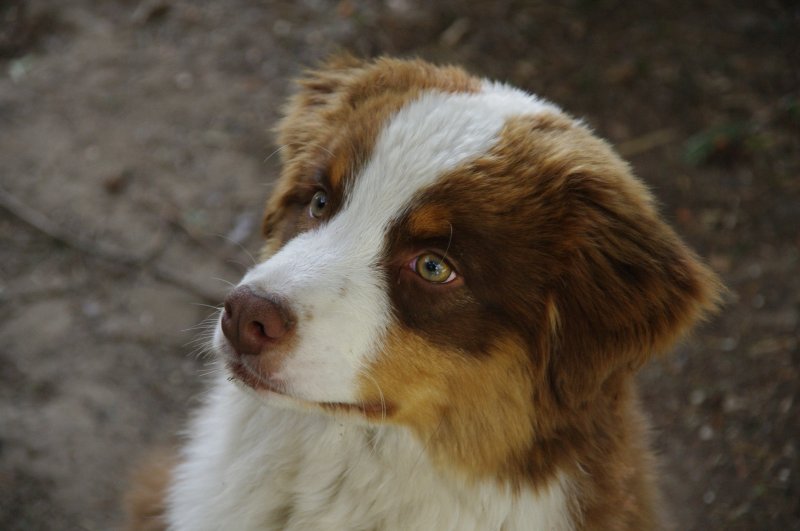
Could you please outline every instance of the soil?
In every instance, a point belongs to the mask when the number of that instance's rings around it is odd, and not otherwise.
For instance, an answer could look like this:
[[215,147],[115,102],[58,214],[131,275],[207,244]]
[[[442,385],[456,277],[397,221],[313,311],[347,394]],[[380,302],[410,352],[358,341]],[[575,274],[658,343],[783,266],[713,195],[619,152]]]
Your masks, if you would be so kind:
[[650,364],[641,375],[641,387],[662,461],[665,493],[678,529],[800,529],[800,470],[798,466],[800,329],[800,9],[795,2],[705,2],[578,0],[564,2],[391,0],[387,1],[107,0],[0,0],[0,437],[0,529],[113,529],[122,521],[119,500],[132,465],[152,447],[169,442],[181,428],[203,385],[202,321],[246,268],[258,246],[257,228],[262,204],[278,171],[271,131],[294,75],[338,49],[362,55],[393,54],[461,64],[474,72],[513,83],[559,103],[616,145],[660,199],[663,213],[723,278],[730,291],[724,310],[673,351]]

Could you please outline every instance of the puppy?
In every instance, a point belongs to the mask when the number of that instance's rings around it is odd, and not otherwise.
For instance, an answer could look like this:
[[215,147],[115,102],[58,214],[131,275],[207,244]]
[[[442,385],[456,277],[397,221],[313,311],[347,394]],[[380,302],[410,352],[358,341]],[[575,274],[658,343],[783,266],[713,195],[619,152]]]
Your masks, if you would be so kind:
[[164,497],[147,492],[149,507],[138,506],[138,523],[180,530],[642,530],[660,527],[659,503],[645,427],[632,376],[648,358],[669,346],[716,304],[720,287],[715,277],[659,217],[652,196],[610,147],[552,103],[502,84],[475,78],[456,68],[383,58],[368,62],[339,57],[303,78],[278,128],[284,170],[264,217],[265,247],[262,258],[227,297],[212,344],[222,370],[190,426],[186,444],[166,478]]

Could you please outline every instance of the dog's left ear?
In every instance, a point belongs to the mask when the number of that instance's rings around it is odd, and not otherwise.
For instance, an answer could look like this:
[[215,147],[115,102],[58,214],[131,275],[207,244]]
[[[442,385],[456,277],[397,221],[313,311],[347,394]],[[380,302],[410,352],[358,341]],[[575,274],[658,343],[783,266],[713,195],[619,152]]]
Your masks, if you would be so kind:
[[581,164],[561,175],[572,206],[570,238],[571,257],[548,298],[548,314],[550,335],[550,378],[559,399],[574,406],[590,401],[609,378],[636,369],[653,354],[669,347],[699,319],[717,307],[722,289],[716,277],[659,217],[651,195],[604,142],[594,139],[585,144]]

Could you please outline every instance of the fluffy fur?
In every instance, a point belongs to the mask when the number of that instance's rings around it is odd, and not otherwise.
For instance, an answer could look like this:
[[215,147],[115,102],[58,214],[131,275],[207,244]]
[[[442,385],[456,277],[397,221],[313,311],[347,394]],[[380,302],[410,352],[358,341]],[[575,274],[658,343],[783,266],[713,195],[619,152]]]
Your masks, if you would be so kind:
[[[196,415],[165,493],[140,495],[135,520],[177,529],[434,529],[438,530],[593,529],[651,529],[659,526],[658,497],[632,374],[650,357],[665,349],[717,303],[718,281],[660,218],[651,195],[607,145],[553,104],[506,86],[471,77],[459,69],[435,67],[424,62],[380,59],[368,63],[340,57],[304,77],[278,129],[285,170],[265,212],[263,260],[247,273],[227,303],[213,342],[224,370]],[[431,252],[454,270],[451,282],[426,281],[415,264]],[[242,300],[255,302],[246,318],[237,317]],[[311,205],[321,192],[326,200],[317,212]]]

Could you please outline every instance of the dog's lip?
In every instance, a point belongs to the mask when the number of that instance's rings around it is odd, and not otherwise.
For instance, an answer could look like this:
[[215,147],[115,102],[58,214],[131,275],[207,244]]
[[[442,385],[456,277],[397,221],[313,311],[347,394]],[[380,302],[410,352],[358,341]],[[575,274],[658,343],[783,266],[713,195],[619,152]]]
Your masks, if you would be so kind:
[[282,389],[283,385],[279,380],[271,380],[259,376],[242,361],[228,360],[226,363],[229,370],[232,374],[234,378],[239,380],[255,390],[273,392],[279,394],[285,394]]
[[284,384],[279,380],[266,379],[259,376],[242,361],[227,360],[226,364],[233,377],[256,391],[269,392],[277,394],[307,405],[317,406],[331,413],[358,413],[371,419],[386,419],[393,410],[392,406],[384,402],[376,403],[317,402],[313,402],[291,396],[284,391]]

